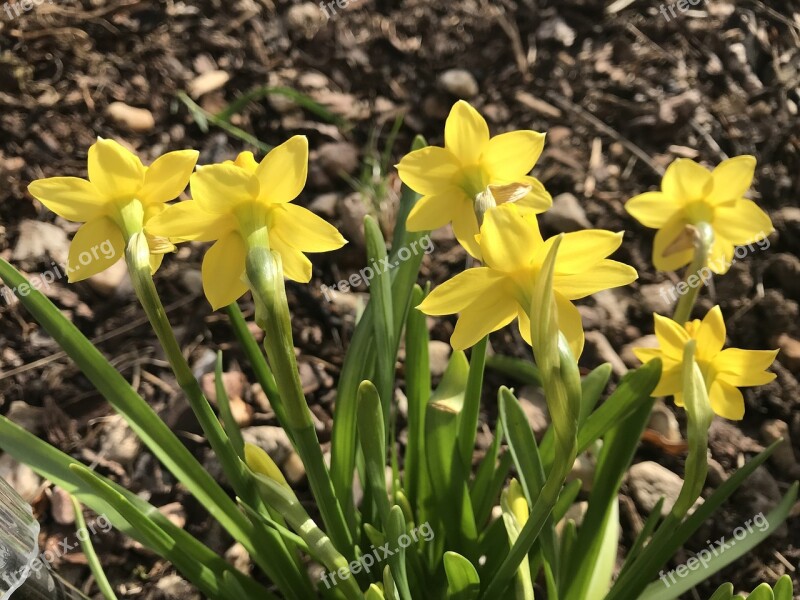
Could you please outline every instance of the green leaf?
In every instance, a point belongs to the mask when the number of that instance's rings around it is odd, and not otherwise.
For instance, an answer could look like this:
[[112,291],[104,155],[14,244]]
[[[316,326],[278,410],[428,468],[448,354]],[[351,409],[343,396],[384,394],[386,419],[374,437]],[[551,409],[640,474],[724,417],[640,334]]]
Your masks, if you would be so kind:
[[[698,567],[689,568],[689,573],[667,586],[664,579],[656,580],[645,589],[639,600],[671,600],[690,590],[726,566],[750,552],[770,535],[786,520],[797,498],[799,485],[796,481],[791,487],[776,508],[771,511],[765,518],[767,526],[763,528],[740,527],[733,531],[743,530],[744,534],[741,538],[734,533],[734,544],[723,551],[713,552],[709,549],[701,550],[698,554],[687,561],[687,568],[692,560],[697,560]],[[772,590],[764,584],[768,593],[762,590],[757,592],[762,596],[751,594],[750,600],[760,600],[764,598],[772,598]],[[675,536],[680,536],[685,526],[681,526]],[[672,581],[668,574],[664,577]]]
[[478,597],[480,590],[480,582],[477,571],[471,562],[464,557],[454,552],[446,552],[444,555],[444,566],[448,582],[447,595],[447,600],[473,600]]
[[231,135],[253,146],[263,153],[269,152],[272,148],[272,146],[263,142],[254,136],[238,127],[219,117],[206,111],[191,99],[186,93],[181,91],[177,93],[178,99],[187,107],[193,118],[203,132],[207,131],[209,122]]
[[[106,600],[118,600],[101,564],[93,545],[90,536],[83,536],[77,535],[82,550],[86,558],[88,565],[100,592]],[[86,522],[83,513],[83,508],[80,503],[73,495],[69,496],[73,506],[75,517],[75,524],[78,532],[87,531]]]
[[539,369],[529,360],[496,354],[486,357],[486,366],[493,371],[511,378],[520,383],[524,384],[541,386],[541,375]]
[[244,441],[240,430],[231,410],[230,400],[224,385],[222,369],[222,352],[218,351],[215,372],[215,388],[218,404],[223,422],[225,426],[225,431],[238,457],[243,460],[244,454]]
[[748,595],[748,600],[774,600],[774,596],[772,590],[768,584],[764,583],[760,585]]
[[385,600],[385,596],[381,590],[377,585],[372,583],[369,588],[365,594],[365,600]]
[[265,85],[254,88],[237,98],[224,109],[216,114],[216,118],[222,121],[229,122],[232,117],[240,112],[250,103],[272,95],[282,96],[291,100],[301,107],[325,121],[343,128],[348,128],[349,126],[346,120],[332,112],[309,96],[291,88],[283,86],[271,86]]
[[[239,511],[235,503],[186,448],[171,430],[133,389],[124,378],[74,325],[39,291],[30,288],[28,295],[20,295],[19,300],[70,357],[115,410],[119,413],[155,456],[195,497],[220,523],[233,537],[247,548],[275,582],[283,583],[284,589],[294,588],[298,596],[304,588],[302,575],[294,569],[282,572],[279,566],[281,559],[292,565],[290,558],[272,539],[253,535],[253,526]],[[24,277],[6,261],[0,259],[0,276],[7,285],[15,289],[27,283]],[[269,554],[273,554],[269,563],[260,559]],[[292,577],[294,584],[287,582],[286,577]]]
[[[69,468],[80,463],[0,415],[0,448],[20,462],[28,465],[41,476],[54,483],[100,515],[105,515],[113,527],[146,546],[146,538],[124,518],[115,505],[93,492],[77,474]],[[107,479],[92,472],[92,476],[115,490],[140,512],[148,517],[170,537],[176,541],[181,553],[174,562],[175,566],[188,579],[212,598],[224,598],[219,586],[222,575],[225,571],[231,571],[247,589],[249,598],[262,598],[266,591],[259,584],[235,570],[220,557],[184,530],[176,526],[157,509],[134,494]],[[185,572],[180,566],[184,556],[192,570]],[[162,556],[169,561],[171,556]]]
[[640,555],[633,558],[633,562],[617,580],[605,600],[623,600],[633,597],[638,598],[646,586],[657,574],[659,570],[669,559],[713,513],[717,510],[757,467],[764,463],[780,444],[780,440],[772,444],[738,470],[726,480],[701,504],[681,524],[677,524],[672,513],[661,524],[650,542]]
[[[519,402],[514,396],[509,389],[503,386],[499,391],[498,396],[500,417],[511,454],[524,491],[529,507],[533,507],[538,499],[540,491],[544,486],[546,480],[537,445],[529,422]],[[555,536],[552,519],[548,526],[544,527],[540,537],[544,559],[557,569],[558,562],[556,550]]]
[[733,596],[734,588],[731,583],[726,583],[719,587],[709,600],[731,600]]
[[389,562],[395,584],[397,587],[401,600],[412,600],[412,596],[410,591],[406,566],[406,548],[403,544],[399,542],[403,536],[409,537],[406,531],[406,524],[401,507],[394,505],[390,511],[386,523],[386,532],[389,539],[396,540],[397,548],[394,554],[389,558]]
[[370,381],[364,381],[359,388],[358,395],[358,434],[364,457],[366,469],[366,484],[372,489],[372,495],[378,506],[379,515],[384,529],[387,529],[390,505],[387,493],[386,470],[386,439],[383,416],[378,391]]
[[[604,436],[603,445],[595,468],[594,481],[589,499],[589,507],[580,528],[575,549],[571,556],[566,578],[568,585],[566,592],[562,596],[568,600],[584,599],[590,591],[597,590],[599,574],[595,575],[595,569],[609,567],[600,564],[601,556],[611,553],[607,546],[611,544],[612,531],[618,531],[618,493],[626,472],[634,456],[642,434],[650,417],[654,400],[648,392],[637,399],[637,411],[619,424]],[[602,581],[605,586],[599,590],[605,593],[609,588],[610,576]],[[616,548],[613,552],[616,561]],[[602,577],[609,573],[604,571]],[[618,536],[614,540],[615,546]]]
[[783,575],[778,581],[774,587],[773,590],[775,600],[792,600],[793,596],[793,585],[791,577],[788,575]]
[[383,408],[384,430],[388,427],[391,403],[393,396],[395,363],[393,311],[393,305],[390,274],[391,270],[383,267],[388,259],[385,241],[377,221],[369,215],[364,218],[364,225],[368,263],[367,269],[374,272],[371,278],[363,277],[368,280],[370,292],[370,304],[373,308],[374,341],[377,353],[376,357],[377,369],[375,378]]
[[[339,379],[331,442],[331,478],[338,497],[353,530],[356,522],[352,491],[355,470],[357,441],[356,436],[357,389],[363,379],[372,379],[375,352],[373,314],[376,308],[369,302],[351,338]],[[393,264],[399,261],[399,266],[390,270],[392,282],[392,299],[395,354],[399,347],[400,335],[410,307],[412,293],[424,253],[417,251],[407,260],[400,260],[399,253],[402,248],[420,248],[420,243],[428,234],[424,232],[406,232],[405,217],[422,196],[403,185],[389,261]]]
[[[443,523],[448,537],[448,547],[459,549],[471,556],[477,539],[474,515],[467,486],[469,467],[462,464],[457,443],[458,421],[463,405],[469,366],[463,352],[454,351],[440,384],[432,396],[426,410],[426,458],[439,518]],[[437,537],[437,545],[445,543]]]
[[471,466],[475,443],[475,437],[478,425],[481,395],[487,350],[488,336],[486,336],[471,349],[469,372],[463,408],[459,423],[458,441],[462,463]]
[[[429,361],[429,337],[425,315],[413,307],[409,312],[406,333],[406,393],[408,404],[408,422],[407,427],[408,437],[405,456],[404,487],[410,503],[416,509],[420,521],[426,521],[424,506],[428,506],[430,501],[430,488],[427,476],[425,453],[425,416],[426,406],[431,394],[431,379]],[[424,297],[424,292],[419,286],[415,286],[412,301],[413,306],[419,305]]]

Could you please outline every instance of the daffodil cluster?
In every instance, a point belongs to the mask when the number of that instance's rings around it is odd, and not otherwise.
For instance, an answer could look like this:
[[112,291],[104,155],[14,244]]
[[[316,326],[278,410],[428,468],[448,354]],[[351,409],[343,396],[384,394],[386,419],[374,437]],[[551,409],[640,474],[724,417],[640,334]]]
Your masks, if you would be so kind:
[[[407,228],[413,231],[433,229],[452,223],[455,236],[470,255],[483,262],[483,266],[467,270],[436,288],[418,308],[428,315],[461,313],[450,342],[458,350],[470,347],[483,337],[517,319],[523,340],[531,344],[532,294],[540,269],[555,238],[544,240],[540,233],[536,215],[547,210],[552,204],[551,196],[530,172],[542,152],[545,136],[532,130],[514,131],[490,137],[486,120],[466,102],[460,100],[452,109],[445,126],[445,147],[429,147],[412,152],[403,158],[398,166],[400,177],[406,185],[423,195],[408,217]],[[582,353],[584,338],[580,315],[572,302],[602,290],[629,284],[638,277],[634,268],[607,258],[621,245],[622,234],[601,230],[587,230],[565,235],[557,256],[553,286],[558,310],[558,325],[567,338],[576,357]]]

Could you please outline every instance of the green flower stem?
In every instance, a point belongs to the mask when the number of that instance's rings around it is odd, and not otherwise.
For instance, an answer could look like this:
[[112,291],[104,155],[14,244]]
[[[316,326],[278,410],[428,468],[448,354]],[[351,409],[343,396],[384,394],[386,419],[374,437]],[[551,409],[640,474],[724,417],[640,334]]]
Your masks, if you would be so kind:
[[671,513],[678,519],[682,519],[700,496],[706,480],[708,469],[708,433],[714,414],[708,398],[705,381],[699,367],[694,360],[696,349],[696,341],[692,340],[685,346],[683,361],[683,394],[687,417],[687,434],[689,450],[685,464],[684,483]]
[[556,257],[563,235],[556,239],[545,260],[535,286],[531,304],[531,335],[535,360],[540,372],[542,384],[551,418],[554,435],[554,460],[546,481],[531,510],[530,516],[500,567],[481,596],[485,600],[491,600],[501,597],[533,545],[556,504],[565,481],[572,468],[577,452],[577,434],[582,394],[580,377],[577,362],[564,335],[558,329],[556,308],[552,285]]
[[[695,225],[696,232],[694,242],[694,258],[685,273],[683,282],[688,286],[687,292],[681,295],[674,313],[673,320],[682,326],[689,319],[701,287],[700,283],[702,279],[698,273],[707,265],[708,257],[714,242],[714,233],[710,223],[702,222]],[[694,285],[689,281],[695,277]]]
[[256,303],[256,322],[265,332],[264,346],[278,386],[281,391],[284,419],[281,424],[289,431],[289,435],[306,469],[310,485],[326,527],[335,546],[350,559],[354,559],[353,539],[334,489],[321,449],[309,408],[302,390],[294,350],[290,314],[286,297],[280,256],[263,247],[252,247],[248,253],[246,263],[246,274]]
[[[205,397],[183,354],[168,320],[153,280],[149,260],[149,250],[145,236],[141,234],[133,234],[126,247],[125,257],[135,291],[162,346],[180,387],[185,393],[191,408],[197,419],[213,450],[218,457],[231,484],[238,495],[257,506],[263,506],[255,488],[248,477],[244,464],[236,454],[208,401]],[[241,512],[234,501],[220,488],[215,496],[216,505],[207,508],[245,548],[270,577],[283,588],[292,590],[301,597],[308,589],[308,583],[294,568],[294,562],[284,542],[276,533],[261,526],[254,526]]]
[[473,347],[470,358],[470,365],[462,412],[459,422],[458,442],[460,455],[463,463],[468,468],[472,463],[472,459],[479,416],[481,395],[488,344],[488,336],[486,336]]

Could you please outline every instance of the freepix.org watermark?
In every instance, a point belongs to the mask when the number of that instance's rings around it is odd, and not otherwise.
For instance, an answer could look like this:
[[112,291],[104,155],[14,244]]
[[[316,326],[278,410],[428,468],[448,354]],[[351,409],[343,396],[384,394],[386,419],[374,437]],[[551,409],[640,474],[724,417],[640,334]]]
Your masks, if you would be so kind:
[[702,4],[707,4],[708,0],[679,0],[676,2],[662,4],[659,10],[666,21],[670,21],[672,18],[676,18],[680,14],[686,14],[689,10]]
[[754,533],[754,527],[763,533],[769,528],[769,523],[762,511],[741,525],[732,531],[732,538],[721,537],[714,542],[707,540],[708,546],[697,553],[684,564],[680,565],[673,570],[665,573],[662,569],[658,576],[667,588],[676,583],[678,578],[686,577],[690,573],[701,568],[707,568],[712,558],[717,557],[733,547],[739,541],[743,540],[749,533]]
[[81,252],[76,258],[76,263],[71,266],[61,265],[55,262],[51,262],[51,268],[37,275],[29,276],[29,283],[24,283],[14,288],[3,286],[0,290],[0,295],[6,304],[10,304],[16,295],[24,297],[30,294],[32,290],[40,291],[44,288],[48,289],[52,283],[80,270],[100,258],[110,259],[115,256],[116,252],[110,240],[106,240],[99,244],[92,247],[88,250]]
[[108,533],[112,527],[111,523],[105,515],[101,515],[85,527],[78,528],[73,537],[64,537],[58,544],[54,550],[46,550],[42,552],[29,564],[15,570],[7,570],[2,562],[4,557],[0,556],[0,577],[10,586],[15,586],[28,578],[31,572],[36,573],[66,554],[80,547],[80,543],[87,540],[96,535]]
[[321,290],[326,300],[330,303],[334,292],[348,293],[352,289],[362,284],[369,286],[371,279],[380,274],[400,266],[401,263],[406,261],[422,252],[427,255],[434,251],[434,244],[428,234],[408,246],[404,246],[399,249],[394,257],[387,257],[378,262],[373,261],[370,265],[351,275],[348,279],[342,280],[332,286],[322,285]]
[[325,573],[319,578],[328,589],[349,578],[363,571],[369,574],[373,566],[378,565],[383,561],[409,546],[413,543],[417,543],[421,539],[429,543],[435,535],[429,521],[412,529],[407,534],[403,534],[397,539],[395,549],[390,549],[391,541],[379,547],[371,546],[369,552],[365,553],[357,559],[349,563],[349,565],[332,572]]
[[53,4],[53,0],[19,0],[12,2],[3,2],[3,8],[5,13],[9,20],[12,20],[18,17],[24,12],[29,12],[35,7],[39,6],[45,2]]
[[702,285],[707,285],[714,272],[721,271],[731,266],[751,253],[755,252],[756,248],[763,251],[769,249],[771,244],[766,233],[760,232],[758,240],[750,244],[736,247],[734,251],[734,256],[729,263],[725,258],[709,260],[708,264],[687,278],[676,285],[668,288],[661,288],[660,295],[665,302],[675,302],[679,296],[682,296],[688,293],[690,289],[694,289]]

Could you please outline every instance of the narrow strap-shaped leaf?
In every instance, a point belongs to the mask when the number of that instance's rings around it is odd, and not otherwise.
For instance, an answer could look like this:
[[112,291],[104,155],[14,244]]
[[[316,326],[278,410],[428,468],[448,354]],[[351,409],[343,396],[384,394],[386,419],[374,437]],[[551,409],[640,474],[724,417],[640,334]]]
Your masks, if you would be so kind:
[[448,551],[444,555],[444,566],[448,582],[447,591],[447,600],[473,600],[478,597],[480,590],[480,582],[477,571],[470,561],[457,553]]
[[240,459],[244,459],[244,441],[241,432],[232,412],[229,398],[223,382],[222,363],[222,352],[218,351],[215,372],[215,389],[221,416],[225,425],[225,430],[233,447]]
[[384,239],[377,221],[369,215],[364,218],[364,227],[367,251],[368,267],[373,273],[369,281],[370,303],[373,307],[375,344],[377,353],[376,360],[377,364],[376,381],[383,407],[384,431],[388,428],[390,407],[393,395],[395,357],[393,349],[393,307],[390,275],[391,267],[384,266],[389,262]]
[[[639,600],[673,600],[702,582],[721,569],[750,552],[776,530],[786,519],[797,498],[799,483],[795,482],[776,507],[765,517],[766,525],[763,529],[759,526],[755,529],[740,527],[744,532],[742,537],[735,535],[735,543],[729,545],[724,552],[714,552],[707,548],[699,552],[696,556],[703,568],[692,570],[683,577],[671,579],[666,577],[671,583],[667,585],[663,578],[650,584],[639,597]],[[769,586],[764,584],[765,588],[759,593],[765,598],[773,598],[773,593]],[[758,600],[759,596],[754,593],[749,598]]]
[[386,438],[381,403],[378,391],[370,381],[364,381],[359,388],[358,411],[357,415],[359,440],[363,451],[367,479],[366,483],[372,490],[373,497],[378,507],[378,512],[384,531],[387,531],[390,505],[387,493],[386,471],[385,467],[386,453]]
[[388,539],[395,540],[396,548],[393,555],[389,557],[389,562],[392,572],[394,581],[399,593],[401,600],[412,600],[406,565],[406,548],[411,539],[406,530],[406,523],[401,508],[395,504],[390,510],[386,523],[386,530]]
[[459,421],[458,445],[463,465],[471,465],[474,448],[480,410],[480,403],[488,341],[488,335],[477,343],[471,350],[469,371],[463,409]]
[[[79,543],[87,561],[88,565],[100,592],[106,600],[118,600],[101,564],[98,556],[95,550],[90,536],[78,536]],[[86,531],[86,523],[81,504],[74,496],[70,495],[70,499],[72,503],[75,515],[75,524],[78,531]]]
[[[429,363],[429,337],[425,315],[413,307],[409,313],[406,331],[406,393],[408,404],[408,422],[407,427],[408,437],[405,456],[404,485],[405,491],[412,506],[416,508],[419,521],[427,520],[422,507],[428,505],[430,492],[425,465],[425,419],[426,407],[431,391],[431,379]],[[424,297],[424,291],[416,285],[411,299],[414,307],[421,303]]]
[[[76,327],[64,317],[51,301],[36,289],[30,289],[28,295],[20,295],[20,301],[71,358],[115,410],[120,414],[156,457],[195,497],[220,523],[233,537],[251,551],[256,559],[261,555],[275,554],[271,562],[262,565],[275,581],[285,581],[286,575],[275,569],[281,550],[268,544],[269,539],[259,539],[252,535],[253,525],[237,510],[236,505],[213,478],[198,462],[169,428],[136,392],[124,378]],[[0,277],[10,287],[17,289],[26,282],[25,278],[7,262],[0,258]],[[261,547],[261,552],[256,552],[256,546]]]
[[669,559],[713,513],[744,481],[759,466],[764,463],[782,441],[777,440],[739,469],[726,480],[680,524],[676,523],[672,512],[658,528],[653,537],[641,554],[632,558],[633,562],[631,567],[617,579],[605,600],[624,600],[631,597],[637,597],[656,576],[659,570]]

